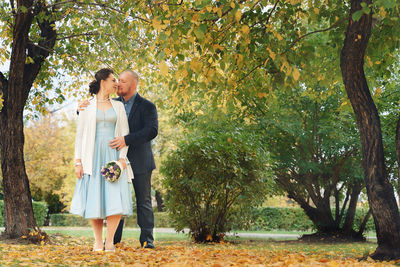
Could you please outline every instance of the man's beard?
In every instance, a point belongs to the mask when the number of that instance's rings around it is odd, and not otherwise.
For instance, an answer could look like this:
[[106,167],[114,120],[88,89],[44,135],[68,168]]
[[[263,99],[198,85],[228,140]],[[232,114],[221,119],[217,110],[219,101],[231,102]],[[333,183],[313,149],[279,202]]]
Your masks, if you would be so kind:
[[117,94],[119,97],[123,97],[125,95],[127,94],[123,94],[123,92],[119,90],[117,90]]

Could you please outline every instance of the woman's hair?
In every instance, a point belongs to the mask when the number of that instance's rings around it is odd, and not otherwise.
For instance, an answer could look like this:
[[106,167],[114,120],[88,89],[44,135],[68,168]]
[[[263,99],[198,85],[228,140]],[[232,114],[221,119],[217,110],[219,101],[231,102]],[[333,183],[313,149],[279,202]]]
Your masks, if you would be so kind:
[[112,70],[108,68],[103,68],[96,72],[95,76],[95,80],[92,81],[89,85],[89,93],[92,95],[96,94],[99,92],[100,88],[100,84],[101,80],[106,80],[110,75],[114,73],[113,70]]

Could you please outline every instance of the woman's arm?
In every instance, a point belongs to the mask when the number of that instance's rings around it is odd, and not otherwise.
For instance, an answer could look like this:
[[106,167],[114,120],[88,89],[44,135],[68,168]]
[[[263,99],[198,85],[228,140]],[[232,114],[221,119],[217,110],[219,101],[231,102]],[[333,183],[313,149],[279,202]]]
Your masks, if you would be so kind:
[[78,116],[77,121],[77,126],[75,140],[75,171],[77,178],[81,178],[83,175],[82,156],[82,146],[83,130],[84,116],[85,112],[81,112]]

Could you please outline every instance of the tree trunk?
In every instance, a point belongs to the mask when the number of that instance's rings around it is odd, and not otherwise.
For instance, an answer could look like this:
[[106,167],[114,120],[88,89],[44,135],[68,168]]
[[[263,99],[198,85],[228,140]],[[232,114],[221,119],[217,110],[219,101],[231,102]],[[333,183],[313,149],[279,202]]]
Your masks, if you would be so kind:
[[[5,231],[3,235],[7,238],[17,238],[28,234],[30,229],[36,229],[37,227],[33,212],[32,201],[29,188],[29,182],[26,174],[23,153],[24,138],[23,129],[23,110],[26,99],[23,90],[24,86],[23,75],[22,75],[25,64],[28,35],[33,18],[33,15],[29,12],[18,12],[13,31],[13,40],[10,67],[10,74],[8,79],[7,88],[3,87],[4,99],[4,105],[1,114],[1,129],[0,133],[1,151],[1,163],[3,178],[4,202],[5,209],[4,214]],[[22,5],[18,1],[18,6]]]
[[[41,37],[37,46],[33,45],[29,40],[29,34],[34,16],[34,12],[46,11],[43,1],[22,0],[18,0],[13,31],[13,40],[11,54],[9,76],[7,81],[1,73],[0,77],[4,102],[3,107],[0,112],[0,136],[1,164],[3,179],[4,201],[5,210],[4,215],[5,231],[2,237],[9,238],[17,238],[26,235],[32,230],[38,231],[37,224],[34,217],[32,202],[28,179],[25,168],[23,149],[24,145],[23,118],[23,112],[32,84],[37,76],[44,61],[49,54],[50,49],[54,46],[56,38],[56,33],[51,25],[53,22],[44,19],[38,23],[40,29]],[[26,64],[26,59],[27,55],[33,59],[34,63]],[[41,235],[36,234],[37,240],[32,237],[31,241],[40,241]],[[24,6],[28,11],[22,12],[20,6]],[[31,7],[35,4],[34,8]]]
[[372,214],[371,209],[369,209],[362,222],[359,227],[358,235],[361,236],[365,230],[367,223],[371,215]]
[[400,218],[397,204],[394,195],[393,188],[389,182],[385,170],[384,156],[379,115],[370,93],[363,69],[365,52],[371,32],[372,11],[368,14],[363,14],[361,18],[357,21],[352,21],[352,14],[356,11],[361,9],[361,3],[364,2],[369,5],[373,2],[370,0],[365,1],[357,0],[351,0],[351,6],[348,27],[346,33],[343,47],[341,53],[340,64],[343,80],[348,97],[351,103],[356,116],[361,141],[362,153],[362,162],[364,171],[364,175],[368,198],[374,219],[377,234],[378,246],[372,257],[376,259],[392,259],[400,257]]
[[288,192],[288,197],[293,199],[298,203],[305,213],[313,223],[316,228],[318,232],[322,232],[327,234],[332,233],[336,233],[339,229],[339,225],[335,221],[332,215],[329,204],[324,206],[322,202],[315,204],[317,206],[316,208],[309,205],[305,200],[298,196],[293,192]]
[[356,185],[352,185],[352,187],[348,190],[351,190],[351,196],[349,205],[347,211],[344,224],[342,228],[344,232],[350,233],[354,233],[354,232],[353,228],[357,205],[359,195],[361,191],[361,185],[360,185],[354,184]]

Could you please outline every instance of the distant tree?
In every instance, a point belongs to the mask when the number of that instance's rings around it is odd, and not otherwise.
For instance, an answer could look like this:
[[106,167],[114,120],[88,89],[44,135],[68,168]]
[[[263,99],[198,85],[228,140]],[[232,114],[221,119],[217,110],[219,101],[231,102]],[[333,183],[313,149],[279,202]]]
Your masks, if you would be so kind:
[[74,183],[75,177],[73,168],[74,158],[74,132],[75,128],[74,121],[70,121],[66,119],[61,119],[54,116],[47,116],[38,121],[33,122],[24,130],[26,143],[24,147],[24,155],[27,173],[31,187],[32,198],[36,201],[44,201],[48,203],[49,213],[58,213],[68,206],[70,199],[66,199],[67,194],[74,188]]
[[360,157],[360,151],[357,130],[351,111],[341,105],[341,100],[345,94],[338,89],[335,94],[323,88],[312,90],[303,88],[295,90],[283,90],[276,93],[276,99],[258,113],[260,130],[264,135],[264,147],[271,155],[271,169],[273,170],[278,187],[286,193],[288,197],[297,202],[314,224],[317,231],[316,236],[341,238],[357,240],[364,240],[363,235],[364,227],[355,227],[361,230],[356,232],[353,226],[359,195],[364,187]]

